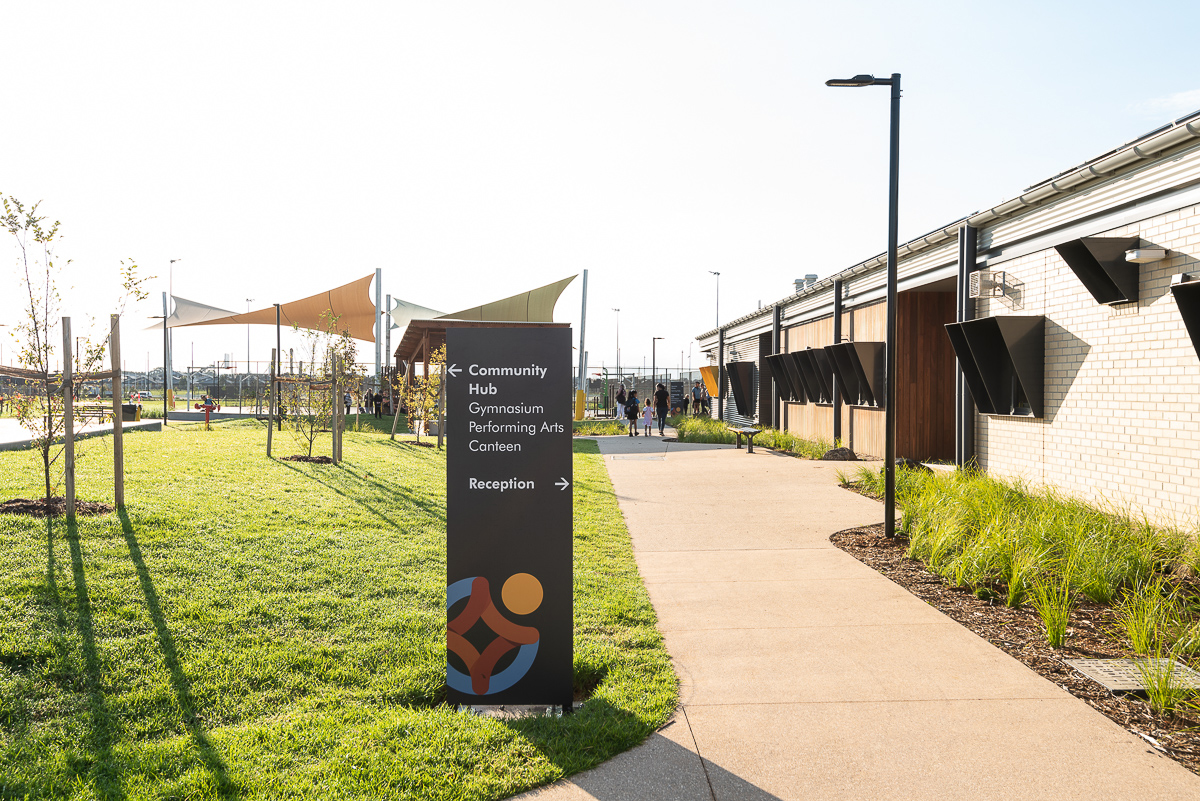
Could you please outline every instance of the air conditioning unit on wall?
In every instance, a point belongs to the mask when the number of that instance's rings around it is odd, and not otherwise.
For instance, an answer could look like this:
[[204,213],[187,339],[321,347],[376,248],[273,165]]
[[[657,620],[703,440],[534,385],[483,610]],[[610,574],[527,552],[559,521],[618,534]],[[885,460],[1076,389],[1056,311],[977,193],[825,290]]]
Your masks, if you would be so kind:
[[992,298],[1005,296],[1005,287],[1006,275],[1004,271],[978,270],[969,274],[969,298]]

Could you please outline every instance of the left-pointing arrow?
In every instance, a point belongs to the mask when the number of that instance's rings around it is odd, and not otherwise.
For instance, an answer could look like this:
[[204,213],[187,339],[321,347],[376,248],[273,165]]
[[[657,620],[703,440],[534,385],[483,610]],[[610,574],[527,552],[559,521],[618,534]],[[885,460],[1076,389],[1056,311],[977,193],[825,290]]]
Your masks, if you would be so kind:
[[555,482],[555,486],[559,486],[560,491],[566,489],[570,486],[570,482],[564,478],[560,478],[560,481]]
[[462,370],[455,365],[457,364],[453,364],[446,368],[448,374],[452,377],[456,377],[458,373]]

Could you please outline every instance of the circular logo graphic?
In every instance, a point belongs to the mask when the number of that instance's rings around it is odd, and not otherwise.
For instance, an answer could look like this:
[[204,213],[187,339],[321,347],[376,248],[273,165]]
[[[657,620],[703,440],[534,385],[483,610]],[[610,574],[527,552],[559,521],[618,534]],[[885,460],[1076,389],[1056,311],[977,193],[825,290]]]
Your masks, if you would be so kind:
[[[447,611],[463,599],[467,599],[467,605],[461,613],[447,624],[447,648],[462,660],[468,669],[469,675],[463,673],[448,662],[446,684],[452,689],[468,695],[490,695],[510,688],[528,672],[536,656],[540,634],[536,628],[516,624],[506,618],[494,604],[487,579],[480,576],[458,580],[447,587]],[[543,599],[543,589],[537,578],[528,573],[516,573],[507,580],[501,590],[502,603],[513,613],[523,615],[533,612],[540,606]],[[496,636],[481,652],[465,638],[466,633],[481,620]],[[509,667],[492,674],[499,660],[513,649],[518,650]]]

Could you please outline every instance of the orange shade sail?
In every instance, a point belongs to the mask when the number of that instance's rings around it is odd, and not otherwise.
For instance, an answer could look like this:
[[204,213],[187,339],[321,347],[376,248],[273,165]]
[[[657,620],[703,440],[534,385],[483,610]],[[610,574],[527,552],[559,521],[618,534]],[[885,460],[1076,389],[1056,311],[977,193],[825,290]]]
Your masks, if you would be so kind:
[[[331,312],[336,319],[335,332],[345,331],[355,339],[373,343],[375,339],[375,322],[376,308],[370,297],[370,289],[375,277],[373,273],[360,279],[336,288],[281,305],[279,322],[284,325],[317,330],[323,330],[327,324],[322,323],[322,315]],[[276,310],[273,305],[259,310],[189,323],[184,325],[264,324],[274,325],[276,321]]]

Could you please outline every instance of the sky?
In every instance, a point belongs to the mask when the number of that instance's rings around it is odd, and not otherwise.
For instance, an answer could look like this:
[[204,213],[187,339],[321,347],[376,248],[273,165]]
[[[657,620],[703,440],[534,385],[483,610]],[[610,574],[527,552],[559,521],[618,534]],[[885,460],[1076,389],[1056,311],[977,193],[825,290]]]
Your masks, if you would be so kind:
[[[694,337],[713,328],[718,318],[726,322],[791,293],[793,280],[811,272],[824,277],[885,250],[888,89],[832,89],[823,81],[863,73],[902,73],[900,241],[948,224],[1200,107],[1200,80],[1191,39],[1200,25],[1200,4],[1177,2],[1104,2],[856,2],[400,2],[381,3],[7,3],[0,33],[0,65],[6,78],[0,144],[0,193],[33,203],[63,226],[57,249],[64,308],[77,334],[89,316],[105,322],[118,302],[122,259],[136,261],[152,297],[127,309],[122,344],[128,369],[162,365],[161,333],[147,332],[170,280],[175,295],[236,311],[294,300],[382,269],[385,294],[451,312],[589,270],[586,345],[590,371],[622,364],[649,364],[654,336],[659,366],[703,365]],[[176,329],[174,369],[248,356],[245,326]],[[21,319],[16,253],[6,233],[0,252],[0,325]],[[555,317],[580,329],[580,280],[563,293]],[[254,360],[269,359],[274,329],[254,326],[248,347]],[[1,360],[14,364],[11,328],[0,327]],[[374,362],[374,346],[360,342],[360,359]]]

